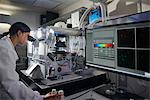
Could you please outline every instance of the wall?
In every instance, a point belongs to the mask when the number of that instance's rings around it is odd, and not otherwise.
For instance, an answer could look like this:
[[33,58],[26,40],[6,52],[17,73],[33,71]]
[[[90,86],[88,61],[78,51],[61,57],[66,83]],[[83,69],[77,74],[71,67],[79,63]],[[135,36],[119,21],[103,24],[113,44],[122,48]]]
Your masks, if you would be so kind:
[[[13,12],[10,18],[10,24],[13,24],[14,22],[18,22],[18,21],[26,23],[31,29],[32,30],[33,30],[37,29],[40,25],[40,14],[42,13],[36,12],[22,11],[17,11]],[[1,28],[0,33],[4,32]]]
[[12,15],[11,16],[10,22],[11,20],[10,24],[11,22],[11,24],[17,21],[20,21],[25,23],[30,26],[30,27],[32,30],[37,29],[40,25],[40,13],[36,12],[22,11],[18,11],[16,12]]

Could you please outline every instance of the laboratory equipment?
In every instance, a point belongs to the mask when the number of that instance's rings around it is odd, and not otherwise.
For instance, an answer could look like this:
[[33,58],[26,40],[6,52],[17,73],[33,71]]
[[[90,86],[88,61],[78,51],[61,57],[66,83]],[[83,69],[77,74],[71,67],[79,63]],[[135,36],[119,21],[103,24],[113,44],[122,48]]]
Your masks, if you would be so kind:
[[[72,60],[72,53],[70,48],[71,48],[69,44],[70,36],[73,37],[79,37],[77,36],[81,33],[76,29],[75,30],[71,29],[63,29],[58,27],[50,26],[44,27],[46,28],[41,27],[36,30],[31,32],[31,36],[29,38],[30,41],[28,41],[28,61],[29,67],[27,71],[26,70],[27,74],[31,76],[32,75],[30,74],[34,72],[34,76],[36,76],[35,72],[33,71],[38,71],[34,69],[36,69],[40,70],[43,76],[43,78],[49,78],[58,79],[58,77],[64,75],[68,74],[72,72],[72,65],[73,67]],[[81,55],[85,54],[83,52],[84,44],[83,39],[79,38],[78,41],[79,45],[82,49],[83,50],[78,50],[77,54]],[[42,77],[38,75],[38,73],[37,72],[37,77],[41,78]],[[34,61],[34,66],[33,64]],[[42,65],[42,69],[41,67]]]
[[40,64],[37,62],[32,62],[32,63],[25,72],[27,76],[29,76],[33,78],[34,79],[44,79],[45,72],[45,68],[44,65]]
[[118,72],[120,73],[132,75],[136,77],[141,77],[145,79],[149,79],[150,77],[150,62],[149,64],[150,56],[150,47],[149,49],[150,37],[149,35],[150,31],[150,20],[148,16],[149,16],[150,12],[148,11],[131,15],[122,17],[116,19],[112,19],[108,20],[106,24],[99,23],[95,24],[95,28],[91,29],[88,29],[86,35],[86,65],[104,69],[106,70]]
[[89,24],[93,23],[97,21],[101,21],[100,20],[102,16],[101,13],[101,9],[98,7],[94,8],[90,11],[90,12],[88,16],[88,18]]

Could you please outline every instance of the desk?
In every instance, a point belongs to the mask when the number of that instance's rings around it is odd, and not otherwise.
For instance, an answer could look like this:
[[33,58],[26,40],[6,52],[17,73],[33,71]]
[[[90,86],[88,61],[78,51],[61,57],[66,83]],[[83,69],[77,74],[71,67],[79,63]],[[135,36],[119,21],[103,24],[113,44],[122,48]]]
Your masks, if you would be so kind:
[[[79,73],[77,74],[81,76],[82,77],[77,79],[71,80],[69,80],[65,82],[65,81],[63,82],[59,81],[61,82],[56,82],[55,79],[52,83],[52,84],[47,85],[43,84],[42,80],[34,80],[30,77],[25,75],[25,70],[23,70],[19,71],[19,73],[21,80],[22,81],[28,86],[32,88],[32,89],[37,91],[41,93],[40,94],[44,95],[45,94],[52,90],[54,88],[58,90],[64,90],[65,96],[67,96],[83,91],[88,89],[91,88],[104,84],[107,82],[106,75],[106,73],[101,71],[96,70],[98,69],[88,69],[86,73],[86,71],[81,72],[83,73]],[[87,73],[88,71],[89,70],[91,71],[91,73]]]
[[[88,100],[92,100],[92,97],[94,100],[112,100],[99,94],[94,91],[88,90],[86,90],[72,95],[71,95],[67,97],[65,97],[65,100]],[[120,98],[120,100],[121,100],[121,99]],[[90,99],[90,98],[91,98],[91,99]]]
[[[105,84],[103,85],[97,86],[97,87],[86,90],[72,95],[65,97],[65,100],[93,100],[93,99],[95,100],[144,100],[144,98],[134,94],[128,93],[120,94],[122,93],[117,93],[117,92],[113,95],[109,95],[104,92],[108,89],[110,89],[110,85],[109,84]],[[90,98],[94,98],[92,99]]]
[[127,93],[120,93],[116,91],[117,92],[113,95],[110,95],[106,94],[106,90],[110,89],[111,85],[109,84],[108,84],[104,86],[94,90],[96,93],[103,95],[103,96],[108,98],[112,100],[144,100],[144,98],[139,96],[138,95],[126,92]]

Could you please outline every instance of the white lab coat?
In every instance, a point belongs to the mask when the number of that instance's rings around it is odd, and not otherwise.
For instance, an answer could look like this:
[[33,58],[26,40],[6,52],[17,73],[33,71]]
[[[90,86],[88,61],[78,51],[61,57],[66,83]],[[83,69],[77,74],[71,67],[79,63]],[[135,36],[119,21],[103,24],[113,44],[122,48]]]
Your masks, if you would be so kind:
[[20,80],[19,82],[19,77],[17,72],[15,71],[16,67],[16,61],[18,58],[18,56],[15,50],[11,41],[8,37],[3,37],[5,38],[0,39],[0,100],[43,100],[43,99],[39,93],[33,91],[29,88],[24,85]]

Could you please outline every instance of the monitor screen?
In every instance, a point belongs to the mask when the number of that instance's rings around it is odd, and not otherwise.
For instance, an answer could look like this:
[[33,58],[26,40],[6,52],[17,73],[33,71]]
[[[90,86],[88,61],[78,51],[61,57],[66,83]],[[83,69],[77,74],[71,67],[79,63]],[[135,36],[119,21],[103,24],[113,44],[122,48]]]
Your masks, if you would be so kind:
[[100,65],[106,66],[109,67],[114,68],[115,65],[114,61],[115,57],[114,52],[115,54],[114,47],[114,38],[113,40],[114,34],[114,30],[110,29],[100,30],[102,29],[97,29],[93,31],[89,31],[86,35],[86,62],[89,63]]
[[150,41],[149,36],[149,29],[150,27],[146,27],[142,25],[141,26],[135,25],[135,27],[134,24],[130,26],[122,26],[124,27],[117,26],[107,27],[103,27],[92,29],[87,30],[86,35],[86,65],[89,66],[95,67],[106,70],[117,72],[134,76],[139,77],[146,78],[150,79],[150,52],[149,45]]
[[90,24],[100,20],[102,16],[101,11],[101,9],[97,7],[96,9],[92,9],[90,12],[88,17],[89,23]]

